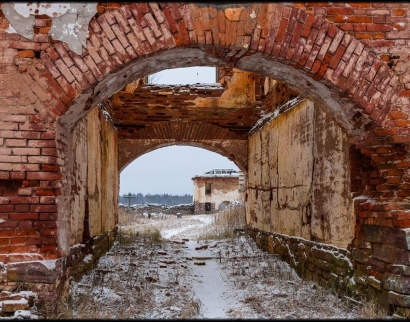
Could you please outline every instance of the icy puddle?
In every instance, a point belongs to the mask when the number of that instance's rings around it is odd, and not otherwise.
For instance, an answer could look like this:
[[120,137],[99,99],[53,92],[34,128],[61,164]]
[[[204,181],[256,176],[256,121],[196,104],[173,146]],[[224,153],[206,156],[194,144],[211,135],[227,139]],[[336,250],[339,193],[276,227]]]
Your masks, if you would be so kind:
[[[181,216],[154,216],[150,219],[141,217],[135,224],[125,227],[134,234],[130,237],[117,240],[108,253],[102,257],[95,269],[77,282],[71,281],[70,301],[66,304],[67,308],[66,315],[62,314],[60,318],[105,319],[278,319],[343,319],[384,318],[383,314],[376,316],[371,307],[364,305],[358,306],[334,295],[329,291],[313,283],[301,280],[287,263],[281,261],[273,255],[262,252],[251,239],[245,236],[220,240],[198,240],[199,236],[206,231],[212,231],[213,216],[205,215]],[[144,235],[143,231],[160,231],[162,238],[158,239],[158,235]]]

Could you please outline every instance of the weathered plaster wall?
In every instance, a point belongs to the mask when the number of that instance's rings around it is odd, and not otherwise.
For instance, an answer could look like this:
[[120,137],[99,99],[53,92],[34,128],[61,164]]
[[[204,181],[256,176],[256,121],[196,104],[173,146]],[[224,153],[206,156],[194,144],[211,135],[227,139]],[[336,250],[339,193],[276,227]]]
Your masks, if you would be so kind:
[[[213,209],[217,211],[221,203],[225,201],[236,201],[241,199],[241,196],[238,190],[239,188],[239,177],[202,177],[198,176],[193,178],[193,182],[194,186],[193,191],[193,197],[195,205],[195,213],[198,213],[199,209],[203,210],[201,205],[209,202],[209,203],[213,204]],[[211,186],[211,194],[206,196],[205,191],[205,184],[210,182]]]
[[81,56],[82,51],[86,46],[86,42],[88,34],[88,24],[97,12],[97,3],[41,3],[37,2],[25,3],[17,3],[3,3],[1,8],[6,18],[10,21],[10,25],[6,32],[19,34],[30,40],[39,40],[48,35],[40,34],[35,35],[34,31],[35,23],[35,15],[48,15],[51,20],[50,26],[44,25],[35,27],[43,27],[43,31],[48,31],[48,33],[55,40],[59,40],[66,43],[71,50]]
[[[91,238],[113,229],[116,224],[115,219],[117,215],[118,193],[118,141],[116,132],[111,122],[98,108],[94,108],[88,115],[77,123],[71,135],[63,138],[69,142],[66,161],[71,170],[63,179],[64,191],[63,195],[59,197],[59,212],[63,215],[58,217],[59,245],[62,250],[62,254],[67,254],[73,245],[86,243]],[[59,131],[68,134],[63,128]]]
[[353,239],[356,222],[351,191],[350,171],[351,169],[348,138],[341,128],[337,126],[329,115],[317,108],[315,109],[314,130],[314,157],[315,163],[314,167],[313,180],[312,225],[311,223],[312,234],[317,241],[330,242],[337,246],[346,247]]
[[247,199],[247,222],[251,227],[266,231],[301,237],[345,247],[351,242],[354,236],[354,216],[352,200],[349,194],[349,166],[347,137],[338,126],[309,100],[303,100],[291,109],[269,121],[249,137],[249,163]]

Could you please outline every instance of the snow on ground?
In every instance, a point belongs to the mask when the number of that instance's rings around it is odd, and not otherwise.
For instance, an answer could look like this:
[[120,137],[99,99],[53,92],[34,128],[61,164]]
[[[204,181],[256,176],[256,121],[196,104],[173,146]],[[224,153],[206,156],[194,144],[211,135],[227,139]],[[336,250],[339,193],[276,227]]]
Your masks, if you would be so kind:
[[[329,291],[314,283],[301,280],[289,265],[279,260],[276,256],[262,252],[251,239],[246,236],[221,240],[198,240],[200,235],[212,229],[214,215],[183,215],[181,219],[173,215],[152,214],[151,218],[139,217],[135,225],[129,225],[122,229],[135,232],[134,238],[119,238],[111,250],[101,258],[97,267],[77,283],[71,282],[71,298],[65,318],[90,318],[171,319],[189,318],[294,319],[321,319],[330,318],[353,319],[374,318],[374,312],[361,306],[335,296]],[[160,231],[162,239],[158,241],[158,235],[152,234],[156,228]]]

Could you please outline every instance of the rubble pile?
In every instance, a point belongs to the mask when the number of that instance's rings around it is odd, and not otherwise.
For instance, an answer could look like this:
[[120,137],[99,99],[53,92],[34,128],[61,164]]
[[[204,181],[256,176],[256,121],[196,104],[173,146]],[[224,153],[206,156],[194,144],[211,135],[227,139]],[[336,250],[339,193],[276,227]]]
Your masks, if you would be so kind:
[[[194,212],[194,204],[182,204],[178,205],[170,206],[155,204],[146,204],[142,205],[132,205],[129,209],[138,214],[149,214],[156,213],[169,214],[176,215],[177,213],[186,214],[193,214]],[[128,206],[124,205],[120,205],[120,209],[128,209]]]
[[0,291],[0,319],[37,319],[41,318],[38,314],[37,309],[35,305],[37,296],[31,291],[21,291],[17,293],[13,293],[8,291]]

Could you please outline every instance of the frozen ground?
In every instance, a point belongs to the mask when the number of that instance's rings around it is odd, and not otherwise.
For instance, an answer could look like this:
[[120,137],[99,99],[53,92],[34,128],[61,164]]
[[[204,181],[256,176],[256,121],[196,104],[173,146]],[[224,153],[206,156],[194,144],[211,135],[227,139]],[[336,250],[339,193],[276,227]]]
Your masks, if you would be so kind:
[[[70,303],[61,318],[74,318],[91,319],[95,318],[116,319],[120,318],[141,319],[187,319],[191,318],[258,319],[362,319],[387,317],[379,313],[369,304],[358,305],[344,298],[340,299],[314,283],[301,280],[287,264],[279,260],[275,256],[260,251],[252,240],[244,236],[220,240],[206,240],[198,239],[201,235],[214,229],[213,222],[214,215],[183,215],[181,219],[173,215],[153,214],[150,219],[146,217],[140,218],[121,230],[129,235],[124,234],[107,254],[101,258],[97,267],[77,283],[72,282]],[[158,230],[163,237],[159,238]]]

